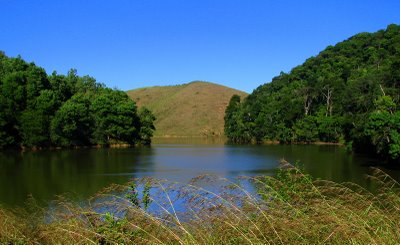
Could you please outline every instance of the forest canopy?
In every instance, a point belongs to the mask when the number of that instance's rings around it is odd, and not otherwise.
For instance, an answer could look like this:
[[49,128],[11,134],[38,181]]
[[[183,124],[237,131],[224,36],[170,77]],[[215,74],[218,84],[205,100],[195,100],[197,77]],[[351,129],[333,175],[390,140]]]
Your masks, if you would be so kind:
[[400,25],[391,24],[386,29],[373,33],[361,33],[333,46],[329,46],[315,57],[308,58],[303,64],[294,68],[288,73],[282,73],[270,82],[258,87],[243,101],[234,96],[226,110],[225,121],[225,134],[231,140],[237,142],[261,141],[271,140],[283,143],[304,142],[345,142],[348,146],[358,150],[368,151],[372,150],[386,158],[399,159],[400,155],[400,112],[399,108],[400,94]]
[[125,92],[108,88],[89,76],[78,77],[76,70],[72,69],[65,75],[60,75],[55,72],[48,76],[44,69],[32,63],[28,63],[19,57],[13,58],[7,56],[0,51],[0,149],[8,148],[60,146],[64,147],[117,144],[150,144],[154,129],[153,123],[155,119],[151,112],[145,108],[138,111],[135,102],[130,99]]

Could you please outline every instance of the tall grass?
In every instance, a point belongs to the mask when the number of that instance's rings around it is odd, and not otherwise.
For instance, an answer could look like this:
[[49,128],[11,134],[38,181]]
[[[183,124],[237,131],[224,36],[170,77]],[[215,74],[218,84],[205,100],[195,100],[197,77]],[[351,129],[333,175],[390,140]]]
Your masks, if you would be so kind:
[[284,161],[276,176],[245,177],[239,178],[235,181],[208,175],[196,177],[189,185],[151,179],[139,179],[124,185],[113,185],[96,194],[84,204],[79,204],[61,196],[47,209],[38,208],[32,200],[25,210],[19,209],[11,210],[0,207],[0,243],[11,244],[190,244],[314,244],[322,243],[337,244],[394,244],[400,242],[400,184],[379,169],[373,169],[369,177],[376,187],[373,193],[353,183],[337,183],[325,180],[316,180]]

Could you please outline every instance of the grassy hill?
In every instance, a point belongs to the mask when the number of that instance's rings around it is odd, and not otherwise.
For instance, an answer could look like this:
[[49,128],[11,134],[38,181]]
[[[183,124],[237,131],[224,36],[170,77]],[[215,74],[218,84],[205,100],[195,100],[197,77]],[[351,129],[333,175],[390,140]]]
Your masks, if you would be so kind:
[[137,103],[138,107],[144,106],[152,110],[157,118],[155,122],[156,129],[155,136],[164,136],[168,137],[181,136],[218,136],[223,135],[224,117],[225,109],[232,95],[237,94],[243,97],[248,95],[244,92],[212,83],[196,81],[187,84],[172,86],[160,86],[141,88],[128,91],[128,95]]

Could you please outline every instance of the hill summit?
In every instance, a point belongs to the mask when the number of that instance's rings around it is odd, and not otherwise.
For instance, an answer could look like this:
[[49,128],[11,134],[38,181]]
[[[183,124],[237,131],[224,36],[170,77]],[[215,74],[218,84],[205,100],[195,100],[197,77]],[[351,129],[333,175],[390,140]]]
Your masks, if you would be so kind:
[[139,108],[144,106],[151,110],[157,118],[154,124],[156,128],[154,136],[169,137],[177,137],[186,136],[190,137],[207,136],[222,136],[224,125],[224,114],[227,106],[232,95],[237,94],[243,98],[248,95],[244,92],[224,86],[208,82],[199,81],[196,81],[185,84],[172,86],[158,86],[141,88],[127,91],[127,93],[137,104]]

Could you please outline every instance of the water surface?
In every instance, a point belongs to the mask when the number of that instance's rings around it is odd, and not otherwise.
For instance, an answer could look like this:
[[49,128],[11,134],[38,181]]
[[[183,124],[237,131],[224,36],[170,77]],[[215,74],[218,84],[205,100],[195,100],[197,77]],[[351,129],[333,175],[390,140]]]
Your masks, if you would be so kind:
[[[300,162],[306,171],[315,177],[333,180],[341,182],[352,181],[367,187],[369,183],[365,176],[368,172],[369,166],[379,165],[379,161],[363,155],[348,154],[343,147],[318,145],[226,145],[223,140],[203,139],[156,139],[152,147],[146,147],[111,149],[92,149],[48,150],[29,152],[4,151],[0,153],[0,204],[9,206],[22,205],[30,194],[41,203],[54,199],[55,195],[70,193],[79,198],[86,198],[112,183],[124,183],[135,177],[141,177],[148,176],[182,182],[187,182],[192,178],[202,174],[215,174],[230,178],[242,175],[249,175],[272,174],[279,164],[279,160],[283,158],[290,162]],[[399,170],[386,170],[398,180],[400,175]]]

